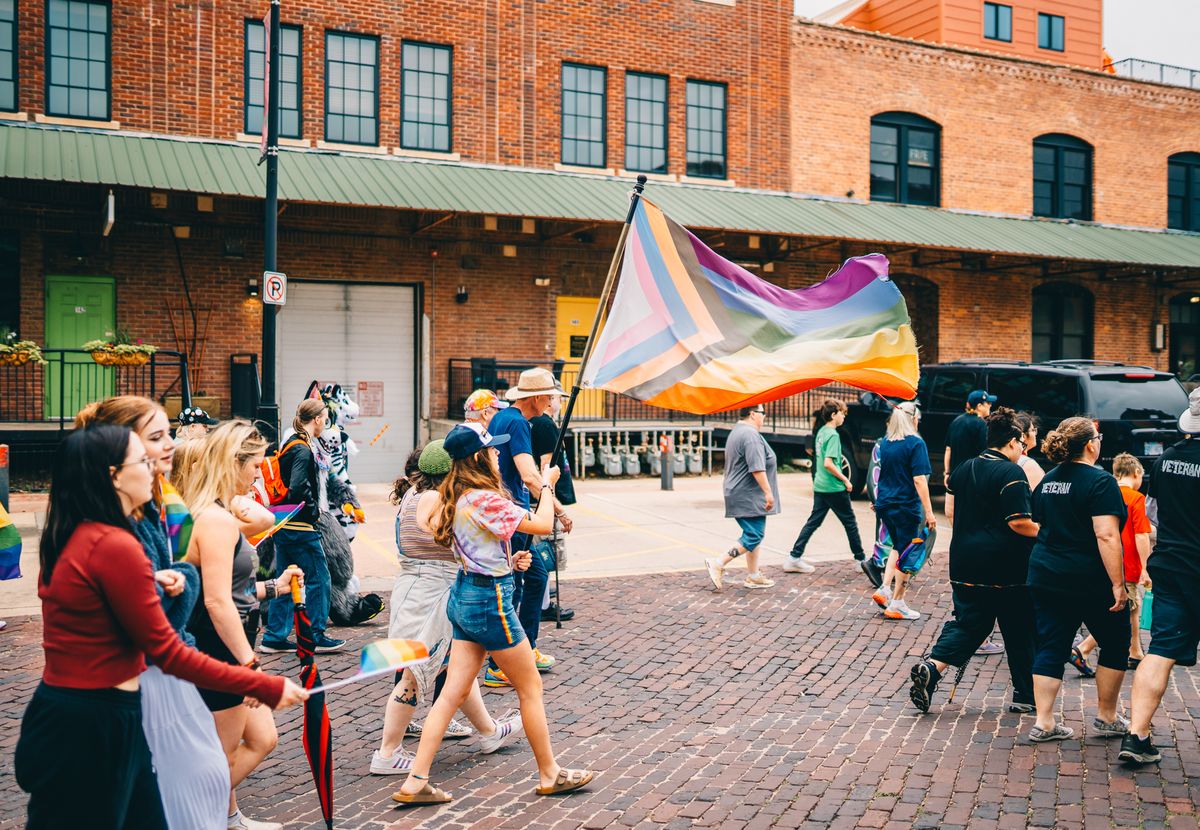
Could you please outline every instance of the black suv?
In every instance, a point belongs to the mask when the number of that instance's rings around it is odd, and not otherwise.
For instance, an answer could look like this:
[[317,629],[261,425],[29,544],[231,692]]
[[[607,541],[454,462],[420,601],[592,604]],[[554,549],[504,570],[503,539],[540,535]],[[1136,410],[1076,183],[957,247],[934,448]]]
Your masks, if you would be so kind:
[[[971,390],[984,389],[998,397],[998,404],[1038,416],[1040,437],[1068,416],[1085,415],[1095,419],[1103,437],[1101,463],[1110,469],[1113,456],[1126,451],[1138,457],[1148,471],[1163,449],[1180,439],[1176,426],[1179,415],[1187,408],[1187,393],[1174,375],[1145,367],[1101,361],[1066,360],[1037,363],[983,359],[922,366],[917,396],[923,412],[919,430],[928,447],[933,470],[932,487],[942,488],[945,437],[951,421],[964,411],[966,398]],[[891,407],[874,393],[865,393],[852,405],[841,431],[857,492],[862,487],[874,441],[883,436]]]

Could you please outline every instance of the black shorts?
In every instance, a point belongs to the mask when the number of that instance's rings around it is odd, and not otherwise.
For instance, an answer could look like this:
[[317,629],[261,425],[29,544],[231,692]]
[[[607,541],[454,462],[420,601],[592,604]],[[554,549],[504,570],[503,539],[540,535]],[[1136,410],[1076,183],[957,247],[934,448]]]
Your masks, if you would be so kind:
[[1174,660],[1179,666],[1193,666],[1197,664],[1197,649],[1200,644],[1200,597],[1183,585],[1175,574],[1163,574],[1161,580],[1152,571],[1153,595],[1150,645],[1146,653]]
[[[192,632],[195,638],[197,650],[215,659],[230,665],[241,665],[212,626],[202,626]],[[241,704],[246,696],[198,688],[198,692],[211,713],[231,709]],[[257,609],[251,613],[251,618],[243,621],[251,648],[255,649],[259,622],[259,615]]]
[[1107,610],[1114,604],[1111,593],[1088,589],[1071,592],[1048,590],[1030,586],[1036,621],[1036,651],[1032,667],[1032,675],[1062,679],[1064,667],[1070,656],[1073,638],[1081,623],[1086,624],[1089,632],[1096,639],[1099,649],[1098,665],[1124,672],[1127,668],[1131,640],[1130,615],[1125,608],[1115,612]]

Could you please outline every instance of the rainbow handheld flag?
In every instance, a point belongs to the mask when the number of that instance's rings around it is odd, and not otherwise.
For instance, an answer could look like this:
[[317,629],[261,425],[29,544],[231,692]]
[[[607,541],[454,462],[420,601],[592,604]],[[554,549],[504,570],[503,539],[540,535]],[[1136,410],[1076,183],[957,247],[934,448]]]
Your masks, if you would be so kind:
[[625,247],[621,276],[609,316],[582,380],[582,386],[609,390],[661,407],[703,414],[770,401],[834,381],[887,395],[912,398],[918,379],[917,348],[903,296],[887,275],[888,260],[878,253],[851,259],[824,282],[808,288],[788,291],[761,279],[721,257],[643,197],[636,207]]
[[357,674],[310,690],[310,695],[325,691],[423,662],[430,658],[426,645],[422,641],[403,639],[389,639],[372,642],[362,649],[360,661],[360,669]]
[[22,541],[18,530],[4,507],[0,504],[0,580],[6,580],[15,579],[21,577],[20,566],[20,561],[22,550]]
[[168,545],[173,561],[179,561],[185,558],[193,527],[193,519],[186,504],[177,490],[165,477],[159,476],[158,482],[159,488],[160,518],[166,530]]
[[247,538],[251,545],[257,547],[263,541],[277,532],[303,508],[306,502],[302,502],[298,504],[286,504],[274,505],[267,507],[275,517],[275,523],[271,528]]

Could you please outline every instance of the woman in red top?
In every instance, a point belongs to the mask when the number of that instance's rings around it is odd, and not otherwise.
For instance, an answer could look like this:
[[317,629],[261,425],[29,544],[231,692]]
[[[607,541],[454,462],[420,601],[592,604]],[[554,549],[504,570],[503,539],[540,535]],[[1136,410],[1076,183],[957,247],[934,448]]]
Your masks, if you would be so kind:
[[129,515],[151,498],[152,464],[139,437],[122,426],[100,425],[74,432],[61,444],[55,460],[46,529],[41,538],[39,588],[43,611],[44,677],[25,712],[15,756],[16,781],[29,795],[27,828],[167,828],[141,718],[139,679],[149,656],[164,672],[206,687],[250,696],[280,709],[303,701],[307,693],[289,680],[218,662],[184,645],[165,618],[149,561],[130,529]]

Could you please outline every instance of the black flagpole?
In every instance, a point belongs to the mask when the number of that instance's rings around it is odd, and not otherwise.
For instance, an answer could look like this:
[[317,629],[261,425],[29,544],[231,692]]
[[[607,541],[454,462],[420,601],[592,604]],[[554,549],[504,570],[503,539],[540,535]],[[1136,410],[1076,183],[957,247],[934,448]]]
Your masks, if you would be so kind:
[[[592,352],[599,327],[618,272],[630,226],[647,180],[646,175],[639,175],[634,186],[627,215],[618,239],[578,370],[559,429],[557,441],[551,456],[551,465],[559,463],[571,417],[580,389],[580,384]],[[562,628],[561,616],[562,602],[559,580],[558,551],[556,545],[555,550],[556,628]],[[558,538],[558,517],[554,516],[552,532],[556,544]]]
[[[269,51],[264,82],[264,109],[262,129],[265,140],[265,151],[266,169],[266,190],[264,210],[264,271],[277,271],[278,203],[278,134],[279,120],[280,0],[271,0],[268,31]],[[262,304],[261,375],[261,393],[257,418],[271,425],[273,441],[279,439],[279,407],[276,379],[276,367],[277,305],[265,303],[265,285],[260,285],[260,295],[264,297]]]

